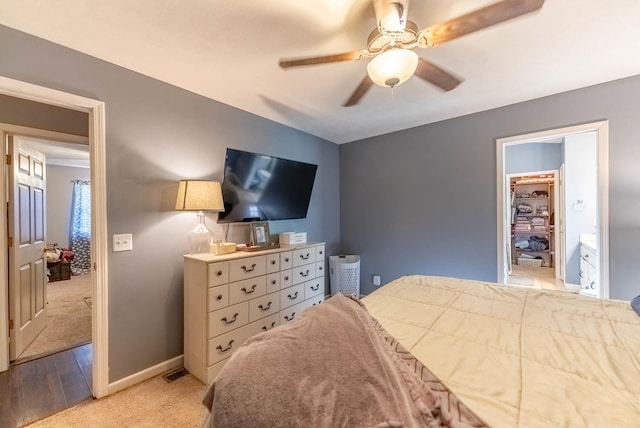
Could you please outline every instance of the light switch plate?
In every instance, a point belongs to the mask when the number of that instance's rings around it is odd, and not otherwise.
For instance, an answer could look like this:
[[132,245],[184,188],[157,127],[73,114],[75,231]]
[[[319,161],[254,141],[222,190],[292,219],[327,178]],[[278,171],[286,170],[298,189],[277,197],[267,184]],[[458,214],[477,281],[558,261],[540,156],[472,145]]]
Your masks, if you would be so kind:
[[132,245],[132,234],[113,234],[113,252],[128,251],[132,251],[133,246]]

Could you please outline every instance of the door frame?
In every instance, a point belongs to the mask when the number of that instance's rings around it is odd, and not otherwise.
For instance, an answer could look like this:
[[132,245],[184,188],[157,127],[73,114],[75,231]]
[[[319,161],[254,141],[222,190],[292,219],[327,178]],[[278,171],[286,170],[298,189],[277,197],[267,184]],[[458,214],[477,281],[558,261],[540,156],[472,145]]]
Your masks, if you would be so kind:
[[[91,252],[93,260],[92,287],[93,298],[92,313],[93,371],[93,394],[97,399],[108,395],[108,253],[106,187],[106,139],[105,106],[104,102],[0,76],[0,94],[88,113],[89,119],[89,135],[88,140],[90,151],[91,185],[91,217],[92,235]],[[7,371],[9,363],[8,334],[8,308],[7,303],[8,289],[7,278],[8,268],[7,261],[8,251],[6,233],[0,233],[0,339],[0,371]],[[0,192],[6,200],[6,162],[0,162]],[[1,131],[4,139],[8,128],[10,133],[16,129],[35,131],[29,128],[8,125]],[[0,219],[0,231],[6,231],[7,225],[6,216],[2,215]]]
[[601,298],[609,298],[610,294],[609,281],[609,160],[609,124],[608,120],[600,121],[531,133],[496,139],[497,217],[497,273],[498,283],[505,283],[504,267],[505,263],[505,246],[508,242],[505,233],[505,221],[504,217],[505,203],[504,198],[506,182],[504,170],[505,151],[507,146],[514,145],[521,143],[556,138],[572,134],[591,132],[596,132],[598,151],[597,173],[598,179],[597,192],[598,202],[597,227],[598,231],[597,236],[599,282],[601,286]]

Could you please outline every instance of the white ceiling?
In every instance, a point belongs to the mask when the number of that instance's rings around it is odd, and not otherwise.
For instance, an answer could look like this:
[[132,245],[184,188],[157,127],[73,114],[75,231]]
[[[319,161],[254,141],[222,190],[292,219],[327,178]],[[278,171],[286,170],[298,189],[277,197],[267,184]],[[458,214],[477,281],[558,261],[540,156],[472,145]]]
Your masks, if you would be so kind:
[[24,136],[20,136],[18,140],[28,148],[34,149],[45,155],[46,165],[54,165],[85,168],[89,168],[89,146],[75,143],[67,143]]
[[[108,0],[0,0],[0,23],[46,39],[337,143],[347,142],[629,76],[640,74],[640,57],[638,53],[640,0],[547,0],[541,11],[471,34],[430,49],[417,49],[418,54],[464,79],[463,83],[451,92],[444,93],[416,77],[392,90],[373,86],[356,107],[340,107],[366,74],[366,60],[283,70],[278,66],[278,59],[338,53],[366,48],[366,38],[376,24],[370,0]],[[490,0],[415,0],[410,4],[408,18],[424,28],[494,2]]]

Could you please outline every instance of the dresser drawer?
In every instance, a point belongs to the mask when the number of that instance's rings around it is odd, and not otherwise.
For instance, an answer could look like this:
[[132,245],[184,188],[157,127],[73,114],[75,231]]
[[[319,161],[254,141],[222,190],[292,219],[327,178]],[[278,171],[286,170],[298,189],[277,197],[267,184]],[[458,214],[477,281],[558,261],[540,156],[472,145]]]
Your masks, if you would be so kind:
[[293,284],[292,279],[292,275],[293,273],[291,269],[287,270],[285,270],[280,272],[281,277],[280,280],[280,289],[288,288],[289,287]]
[[317,277],[324,276],[325,264],[325,260],[316,262],[316,264],[315,271],[316,269],[315,276]]
[[292,269],[292,284],[298,284],[309,280],[315,278],[316,274],[316,267],[315,263],[297,267]]
[[326,246],[323,245],[315,247],[316,253],[316,261],[320,261],[325,259],[325,247]]
[[255,334],[273,329],[280,324],[280,313],[276,313],[272,315],[261,319],[255,323],[257,328]]
[[252,257],[229,261],[229,281],[234,282],[249,278],[257,277],[266,273],[266,256],[259,256],[255,257]]
[[268,274],[266,277],[266,294],[268,294],[279,291],[281,287],[280,288],[281,278],[281,274],[282,273],[278,272],[276,273]]
[[253,322],[259,319],[273,314],[278,312],[280,308],[280,293],[277,292],[249,300],[249,322]]
[[320,277],[313,280],[304,283],[305,288],[304,289],[304,296],[305,300],[318,295],[324,295],[324,284],[325,280],[324,277]]
[[225,333],[249,323],[249,311],[247,302],[243,302],[239,304],[230,306],[226,308],[211,312],[208,315],[208,339]]
[[279,252],[274,254],[270,254],[266,255],[266,272],[269,273],[278,272],[280,269],[280,256]]
[[207,347],[207,365],[212,365],[228,357],[243,343],[252,335],[251,333],[256,326],[246,325],[244,326],[208,340]]
[[280,269],[283,270],[287,269],[291,269],[293,265],[292,259],[293,259],[292,253],[291,251],[288,251],[280,253]]
[[209,312],[217,310],[225,307],[229,305],[229,291],[228,284],[223,285],[215,287],[208,288],[208,310]]
[[293,268],[311,263],[314,263],[316,260],[316,250],[314,247],[293,250]]
[[306,306],[309,307],[315,306],[323,302],[325,299],[324,295],[317,295],[319,296],[314,296],[314,297],[310,299],[305,301]]
[[221,285],[229,282],[229,262],[219,262],[215,263],[210,263],[208,266],[208,287]]
[[303,301],[304,299],[304,284],[299,284],[280,291],[280,305],[281,309],[286,308],[293,305]]
[[229,303],[234,304],[267,294],[266,293],[266,276],[263,276],[254,278],[229,284]]
[[300,315],[301,312],[307,307],[304,302],[302,302],[290,307],[280,311],[280,324],[284,324],[289,321],[291,321]]

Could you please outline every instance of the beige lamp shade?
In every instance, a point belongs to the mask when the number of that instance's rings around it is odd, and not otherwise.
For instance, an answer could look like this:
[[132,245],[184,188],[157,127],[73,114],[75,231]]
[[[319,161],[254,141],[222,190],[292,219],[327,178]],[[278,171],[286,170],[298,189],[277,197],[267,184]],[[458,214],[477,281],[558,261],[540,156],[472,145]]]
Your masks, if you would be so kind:
[[179,185],[175,209],[177,210],[198,211],[224,211],[224,205],[221,188],[221,184],[219,182],[203,180],[180,180]]

